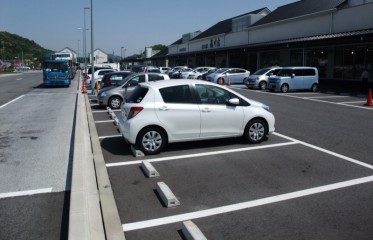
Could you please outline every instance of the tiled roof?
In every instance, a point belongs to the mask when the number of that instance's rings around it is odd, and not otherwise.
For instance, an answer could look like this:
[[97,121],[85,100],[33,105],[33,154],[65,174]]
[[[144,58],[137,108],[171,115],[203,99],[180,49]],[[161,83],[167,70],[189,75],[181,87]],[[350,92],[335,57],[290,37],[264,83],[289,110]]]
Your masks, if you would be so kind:
[[257,26],[276,22],[284,20],[303,16],[311,14],[325,11],[330,10],[337,8],[348,1],[346,0],[302,0],[296,2],[279,7],[269,14],[254,24],[253,26]]

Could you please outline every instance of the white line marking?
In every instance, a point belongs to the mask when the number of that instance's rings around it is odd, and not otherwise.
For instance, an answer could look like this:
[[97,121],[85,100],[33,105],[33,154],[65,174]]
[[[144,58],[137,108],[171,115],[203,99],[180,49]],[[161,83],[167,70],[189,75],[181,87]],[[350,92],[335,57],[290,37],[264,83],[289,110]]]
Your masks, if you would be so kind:
[[347,104],[360,103],[364,103],[367,101],[350,101],[348,102],[339,102],[339,104]]
[[1,107],[0,105],[0,109],[16,101],[25,96],[26,95],[22,95],[12,100],[7,103],[2,105]]
[[317,150],[342,159],[359,165],[370,169],[373,169],[373,166],[369,164],[365,163],[349,157],[336,153],[328,150],[299,140],[283,135],[276,132],[273,133],[273,134],[286,139],[290,141],[293,141],[303,145]]
[[264,94],[278,95],[277,96],[289,97],[306,100],[314,101],[319,102],[326,103],[343,106],[358,108],[362,109],[373,110],[373,108],[372,107],[364,106],[359,106],[346,104],[342,103],[332,102],[322,100],[309,97],[310,98],[305,97],[301,97],[289,95],[284,94],[280,93],[271,93],[269,92],[257,91]]
[[24,78],[17,78],[16,81],[19,81],[23,79]]
[[13,197],[22,196],[33,195],[35,194],[48,193],[52,192],[52,188],[45,188],[43,189],[32,190],[26,191],[22,191],[6,193],[1,193],[0,195],[0,199]]
[[[281,143],[277,144],[265,145],[253,147],[242,148],[226,150],[217,151],[201,153],[176,156],[160,158],[146,160],[149,162],[157,162],[175,160],[187,158],[192,158],[206,156],[223,154],[230,153],[238,152],[255,150],[262,149],[292,145],[297,144],[297,142],[289,142],[285,143]],[[107,167],[112,167],[130,165],[141,164],[144,159],[142,160],[133,161],[114,163],[106,164]]]
[[95,123],[103,123],[114,122],[114,120],[105,120],[101,121],[95,121]]
[[100,113],[107,112],[107,110],[94,110],[96,111],[92,111],[92,113]]
[[97,138],[102,139],[111,138],[122,137],[122,135],[112,135],[108,136],[101,136]]
[[122,226],[124,232],[129,231],[141,229],[184,221],[200,218],[221,214],[256,207],[274,203],[293,199],[326,192],[371,182],[373,182],[373,176],[369,176],[367,177],[361,178],[322,186],[279,195],[251,201],[245,202],[199,211],[177,215],[161,218],[143,221],[124,224]]
[[315,99],[330,98],[345,98],[350,96],[316,96],[314,97],[304,97],[304,99]]

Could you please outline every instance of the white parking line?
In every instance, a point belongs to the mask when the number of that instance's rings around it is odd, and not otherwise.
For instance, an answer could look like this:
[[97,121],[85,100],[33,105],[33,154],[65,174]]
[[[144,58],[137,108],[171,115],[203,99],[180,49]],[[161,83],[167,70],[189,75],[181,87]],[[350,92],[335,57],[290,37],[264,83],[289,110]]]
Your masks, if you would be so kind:
[[113,138],[122,137],[122,135],[111,135],[109,136],[103,136],[97,137],[100,139]]
[[34,195],[35,194],[48,193],[52,192],[52,188],[45,188],[43,189],[32,190],[26,191],[22,191],[6,193],[1,193],[0,195],[0,199],[13,197],[22,196]]
[[[318,99],[311,97],[302,97],[291,95],[284,94],[278,93],[271,93],[269,92],[257,91],[264,94],[269,94],[286,97],[290,97],[300,99],[314,101],[325,103],[326,103],[343,106],[358,108],[363,109],[369,110],[373,110],[373,108],[372,107],[364,106],[351,105],[343,103],[344,102],[337,103],[339,102],[334,102],[326,101]],[[343,97],[347,97],[349,96],[345,96]]]
[[1,107],[0,105],[0,109],[16,101],[25,96],[26,95],[22,95],[12,100],[7,103],[2,105]]
[[371,165],[357,160],[340,154],[322,148],[293,138],[275,132],[273,134],[286,139],[290,141],[293,141],[303,145],[317,150],[342,159],[359,165],[370,169],[373,169],[373,166]]
[[104,120],[100,121],[95,121],[95,123],[103,123],[114,122],[114,120]]
[[94,113],[100,113],[107,112],[107,110],[97,110],[93,111],[90,112]]
[[350,101],[348,102],[340,102],[337,104],[349,104],[360,103],[364,103],[367,101]]
[[305,97],[305,99],[315,99],[330,98],[345,98],[350,96],[316,96],[314,97]]
[[[287,142],[285,143],[274,144],[251,147],[233,149],[217,151],[201,153],[184,155],[168,157],[152,159],[146,160],[149,162],[157,162],[175,160],[187,158],[191,158],[207,156],[222,154],[237,152],[248,151],[262,149],[270,148],[279,147],[297,144],[297,142]],[[113,163],[106,164],[107,167],[113,167],[129,165],[141,164],[144,159],[141,160]]]
[[129,231],[141,229],[163,225],[168,224],[190,220],[200,218],[246,209],[265,205],[298,198],[312,195],[344,188],[362,184],[367,183],[373,182],[373,176],[369,176],[367,177],[361,178],[322,186],[298,191],[279,195],[251,201],[240,203],[204,210],[183,214],[166,217],[138,222],[128,223],[122,225],[123,231]]

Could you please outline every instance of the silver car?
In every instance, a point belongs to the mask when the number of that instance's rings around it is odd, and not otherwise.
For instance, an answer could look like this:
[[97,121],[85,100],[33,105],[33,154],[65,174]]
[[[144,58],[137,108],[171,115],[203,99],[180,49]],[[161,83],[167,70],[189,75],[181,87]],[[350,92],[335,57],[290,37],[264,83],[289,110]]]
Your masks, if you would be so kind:
[[281,69],[281,67],[269,67],[267,68],[263,68],[257,71],[244,80],[245,85],[249,88],[264,90],[266,90],[268,85],[268,79],[269,77],[277,75],[277,74]]
[[250,76],[250,71],[244,69],[238,68],[220,68],[215,72],[211,74],[206,77],[208,82],[209,81],[215,83],[222,84],[220,85],[226,84],[229,82],[232,84],[244,84],[244,79]]
[[127,76],[119,83],[117,85],[101,89],[98,95],[98,101],[99,105],[104,106],[108,106],[113,109],[118,109],[121,105],[124,99],[128,97],[133,90],[139,83],[156,81],[163,80],[168,80],[170,79],[167,74],[155,73],[138,73]]

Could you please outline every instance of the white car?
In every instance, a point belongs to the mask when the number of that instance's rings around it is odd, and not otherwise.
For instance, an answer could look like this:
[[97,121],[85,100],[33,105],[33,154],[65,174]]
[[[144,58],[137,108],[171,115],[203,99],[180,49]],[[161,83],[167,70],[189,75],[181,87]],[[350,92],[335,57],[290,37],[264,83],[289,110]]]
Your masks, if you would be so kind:
[[208,82],[197,80],[182,79],[144,83],[137,86],[121,107],[121,113],[118,118],[120,132],[129,143],[135,145],[145,154],[151,155],[161,152],[167,143],[234,137],[242,136],[250,143],[259,143],[265,140],[269,134],[275,131],[275,119],[268,106],[245,97],[227,87]]
[[250,76],[250,71],[244,69],[238,68],[220,68],[215,72],[211,74],[206,77],[208,81],[220,84],[226,84],[229,82],[232,84],[244,84],[244,79]]
[[91,87],[94,88],[96,83],[97,82],[98,82],[100,86],[101,84],[101,79],[102,79],[104,74],[109,73],[117,71],[113,69],[98,69],[100,70],[96,70],[93,75],[93,81],[91,81]]
[[200,79],[201,81],[202,77],[202,73],[203,74],[212,69],[217,69],[214,67],[199,67],[195,69],[186,77],[189,79]]

